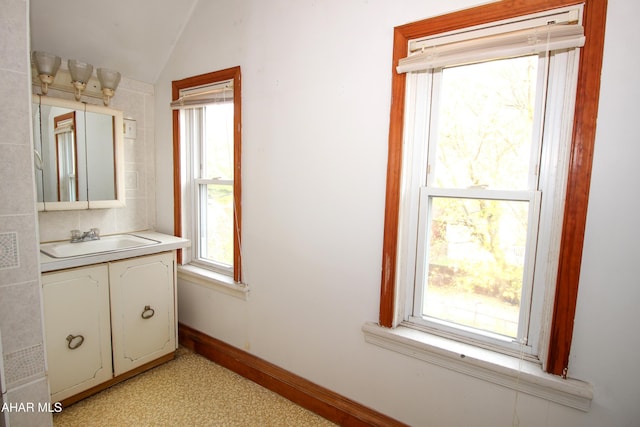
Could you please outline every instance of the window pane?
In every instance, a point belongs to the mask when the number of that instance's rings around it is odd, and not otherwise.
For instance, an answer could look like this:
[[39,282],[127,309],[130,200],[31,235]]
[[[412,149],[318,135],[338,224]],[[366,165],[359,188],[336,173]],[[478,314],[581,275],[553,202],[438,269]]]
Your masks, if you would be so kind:
[[201,197],[204,199],[201,208],[201,218],[200,222],[201,226],[200,257],[209,261],[227,266],[233,266],[233,186],[222,184],[211,184],[207,185],[202,185]]
[[516,190],[529,189],[529,175],[530,171],[538,57],[528,56],[443,69],[438,111],[436,162],[430,166],[435,169],[435,178],[429,185],[448,188],[464,188],[475,187]]
[[204,157],[202,177],[206,179],[217,178],[229,180],[233,179],[234,148],[233,133],[233,121],[234,105],[232,101],[226,103],[210,104],[205,107],[205,136]]
[[529,202],[496,200],[432,197],[431,202],[427,259],[428,264],[422,315],[511,337],[517,337],[521,294],[524,268]]
[[76,188],[77,178],[75,169],[76,165],[74,140],[72,131],[56,134],[57,150],[58,186],[59,192],[58,201],[77,201],[77,190]]

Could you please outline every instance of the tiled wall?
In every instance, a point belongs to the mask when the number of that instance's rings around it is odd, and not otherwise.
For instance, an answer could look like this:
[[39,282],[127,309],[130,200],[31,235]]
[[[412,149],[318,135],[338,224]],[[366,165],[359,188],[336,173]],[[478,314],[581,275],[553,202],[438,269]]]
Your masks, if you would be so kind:
[[[48,383],[46,379],[38,256],[38,235],[34,188],[30,115],[29,54],[29,25],[28,0],[0,0],[0,94],[2,100],[0,107],[0,330],[3,365],[3,379],[6,386],[6,393],[2,398],[7,403],[49,403]],[[32,425],[44,426],[51,425],[51,414],[47,412],[12,411],[0,414],[2,419],[13,427]]]
[[[126,208],[82,211],[36,213],[31,130],[31,92],[35,91],[30,82],[29,15],[29,0],[0,0],[0,95],[3,100],[0,105],[0,351],[2,358],[0,365],[0,382],[3,386],[0,402],[32,404],[49,403],[49,390],[46,378],[38,242],[67,239],[69,230],[97,227],[105,234],[155,228],[155,173],[153,123],[153,86],[123,78],[110,106],[124,111],[124,117],[135,120],[137,127],[136,139],[125,139],[125,174]],[[44,426],[52,424],[50,412],[28,411],[0,412],[0,427],[9,424],[13,427],[31,425]],[[72,99],[72,94],[50,91],[50,96]],[[87,98],[82,101],[99,104],[101,100]]]
[[[122,208],[67,211],[39,212],[40,242],[70,239],[70,230],[77,229],[85,231],[95,227],[99,228],[102,235],[151,229],[155,229],[155,153],[153,129],[154,125],[154,90],[152,85],[123,77],[109,106],[124,112],[124,117],[135,120],[137,130],[135,139],[124,138],[125,154],[125,175],[126,207]],[[50,89],[48,96],[73,100],[73,94]],[[84,96],[81,101],[102,106],[102,99]],[[33,93],[40,93],[40,86],[33,86]],[[63,58],[62,68],[66,68],[66,59]]]

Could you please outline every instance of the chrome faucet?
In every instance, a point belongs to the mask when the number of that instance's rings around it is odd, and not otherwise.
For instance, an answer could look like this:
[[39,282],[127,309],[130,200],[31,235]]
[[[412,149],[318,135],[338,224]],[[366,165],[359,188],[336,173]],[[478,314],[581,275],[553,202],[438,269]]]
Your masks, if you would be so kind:
[[75,243],[93,240],[100,240],[100,232],[98,228],[91,228],[89,231],[83,232],[79,230],[71,230],[71,243]]

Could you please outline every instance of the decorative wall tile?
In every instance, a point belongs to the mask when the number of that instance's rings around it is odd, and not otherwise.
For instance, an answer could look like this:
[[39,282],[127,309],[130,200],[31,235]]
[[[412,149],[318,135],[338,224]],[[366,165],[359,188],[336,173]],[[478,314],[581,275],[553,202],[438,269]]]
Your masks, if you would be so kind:
[[39,273],[38,243],[35,224],[35,212],[30,215],[8,215],[0,217],[0,234],[15,233],[17,239],[18,255],[18,261],[19,267],[15,268],[0,269],[0,286],[11,284],[29,282],[37,280]]
[[16,268],[20,266],[18,252],[18,237],[17,232],[8,232],[6,233],[0,233],[0,270],[12,268]]
[[4,365],[7,387],[9,390],[23,384],[29,380],[34,379],[44,374],[45,359],[44,352],[44,347],[42,343],[41,344],[26,348],[20,350],[12,353],[4,353]]

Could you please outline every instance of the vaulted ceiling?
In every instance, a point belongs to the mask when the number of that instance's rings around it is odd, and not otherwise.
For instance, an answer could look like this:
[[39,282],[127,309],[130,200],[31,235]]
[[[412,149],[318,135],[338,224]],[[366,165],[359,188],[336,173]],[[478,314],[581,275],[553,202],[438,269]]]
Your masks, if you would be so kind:
[[115,69],[128,78],[150,83],[155,83],[184,27],[188,21],[198,0],[30,0],[31,50],[42,50],[66,59],[75,59],[92,64],[96,68],[101,67]]

